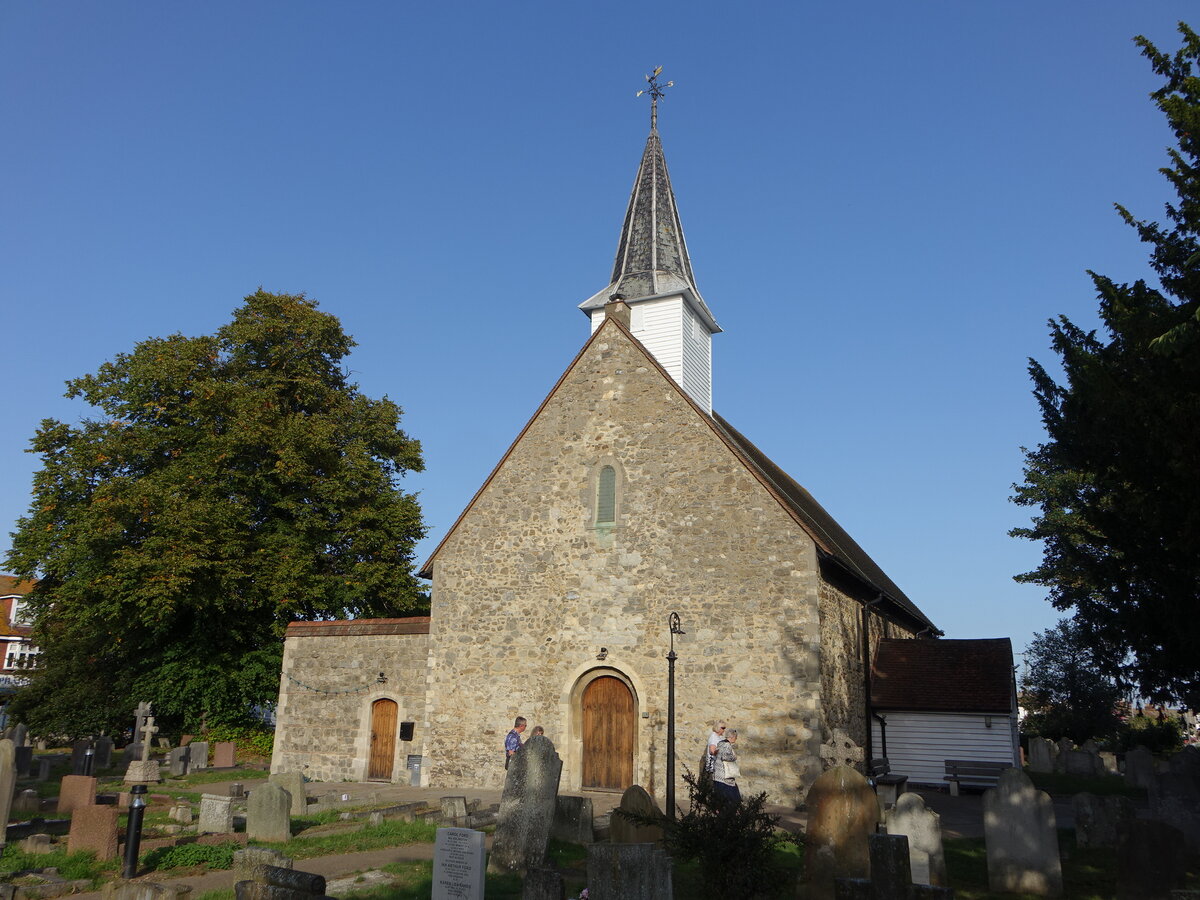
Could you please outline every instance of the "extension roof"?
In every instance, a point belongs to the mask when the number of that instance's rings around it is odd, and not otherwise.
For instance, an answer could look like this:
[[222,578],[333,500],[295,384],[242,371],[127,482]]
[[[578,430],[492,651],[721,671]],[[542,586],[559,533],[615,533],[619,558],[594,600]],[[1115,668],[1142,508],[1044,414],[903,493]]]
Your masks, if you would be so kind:
[[879,642],[871,672],[871,705],[876,710],[908,710],[913,711],[1011,713],[1013,705],[1013,654],[1010,638],[962,640],[932,640],[884,639]]

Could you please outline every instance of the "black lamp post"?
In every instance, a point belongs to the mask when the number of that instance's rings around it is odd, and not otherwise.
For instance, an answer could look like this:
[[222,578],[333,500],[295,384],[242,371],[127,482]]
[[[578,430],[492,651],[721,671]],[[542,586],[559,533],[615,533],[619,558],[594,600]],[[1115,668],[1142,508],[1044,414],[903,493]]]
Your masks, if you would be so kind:
[[667,727],[666,790],[666,798],[667,814],[670,819],[675,819],[675,664],[677,657],[674,647],[674,636],[686,634],[681,627],[680,619],[677,613],[673,612],[669,615],[670,649],[667,658],[669,666]]
[[122,878],[129,879],[136,877],[138,859],[142,826],[146,805],[144,797],[147,787],[143,784],[134,784],[131,790],[131,799],[129,808],[123,871]]

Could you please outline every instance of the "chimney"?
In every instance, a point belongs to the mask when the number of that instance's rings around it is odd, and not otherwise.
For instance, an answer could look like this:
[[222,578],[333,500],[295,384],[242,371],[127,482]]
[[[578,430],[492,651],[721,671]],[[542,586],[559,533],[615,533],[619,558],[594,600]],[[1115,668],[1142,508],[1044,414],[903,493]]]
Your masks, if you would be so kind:
[[603,307],[606,318],[614,318],[628,330],[631,326],[631,319],[630,308],[620,294],[613,294],[608,303]]

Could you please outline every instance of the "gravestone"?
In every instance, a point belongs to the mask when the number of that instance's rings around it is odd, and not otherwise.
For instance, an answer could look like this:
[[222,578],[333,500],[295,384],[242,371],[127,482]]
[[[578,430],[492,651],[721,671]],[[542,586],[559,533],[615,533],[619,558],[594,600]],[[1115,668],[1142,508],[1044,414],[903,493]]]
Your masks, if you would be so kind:
[[161,781],[158,762],[150,758],[151,743],[153,736],[158,730],[153,716],[147,716],[142,722],[140,734],[135,736],[141,738],[141,757],[129,763],[123,782],[127,784],[146,783],[157,783]]
[[202,793],[197,830],[197,834],[213,833],[224,834],[233,832],[232,798],[225,796]]
[[240,881],[235,884],[235,900],[325,900],[326,881],[323,876],[290,868],[284,868],[267,865],[261,865],[253,868],[254,879]]
[[1031,771],[1041,773],[1053,773],[1055,766],[1055,758],[1057,754],[1057,746],[1047,738],[1035,737],[1029,740],[1029,767]]
[[1168,823],[1182,832],[1192,851],[1200,855],[1200,778],[1169,770],[1156,776],[1152,788],[1148,793],[1150,817]]
[[1104,774],[1109,775],[1120,775],[1116,753],[1108,751],[1102,751],[1099,755]]
[[90,775],[94,773],[86,770],[88,762],[94,759],[94,754],[88,754],[87,751],[92,749],[90,740],[77,740],[72,743],[71,766],[73,775]]
[[282,772],[269,775],[269,782],[276,784],[288,791],[291,798],[291,815],[295,817],[307,815],[307,800],[303,775],[298,772]]
[[821,774],[811,787],[805,800],[809,815],[808,824],[806,862],[809,896],[814,900],[833,897],[835,878],[866,878],[869,873],[869,853],[866,836],[874,832],[882,815],[877,796],[863,776],[855,770],[845,766],[837,766]]
[[35,780],[39,782],[44,782],[49,779],[51,767],[54,763],[53,759],[46,756],[35,759],[36,772],[34,775]]
[[193,821],[193,813],[191,804],[185,801],[180,801],[171,806],[169,813],[169,817],[175,822],[182,825],[190,825]]
[[179,747],[168,752],[167,758],[169,773],[172,777],[178,777],[187,775],[189,767],[189,747]]
[[118,842],[118,817],[120,810],[114,806],[88,806],[77,808],[72,815],[67,848],[69,853],[84,851],[95,852],[97,860],[103,861],[117,858]]
[[11,812],[24,813],[32,813],[39,812],[41,808],[41,800],[36,790],[32,789],[22,790],[14,799],[11,808]]
[[1125,778],[1129,785],[1146,789],[1148,791],[1153,787],[1155,774],[1153,754],[1145,746],[1139,745],[1125,754]]
[[23,723],[18,723],[14,728],[12,738],[15,747],[19,748],[24,747],[29,745],[27,726]]
[[145,724],[146,719],[152,715],[152,704],[142,700],[135,709],[134,713],[135,717],[135,723],[132,735],[135,742],[140,742],[140,736]]
[[875,900],[908,900],[909,890],[913,880],[910,865],[910,856],[908,840],[905,835],[881,834],[869,834],[868,841],[871,880]]
[[1168,896],[1172,888],[1182,888],[1185,883],[1188,865],[1185,838],[1179,830],[1163,822],[1135,818],[1128,823],[1121,833],[1116,855],[1117,882],[1116,897],[1120,900],[1155,900]]
[[451,826],[460,825],[467,815],[467,802],[465,796],[446,796],[440,798],[441,816],[444,823]]
[[433,900],[483,900],[485,876],[484,860],[485,854],[483,832],[462,828],[439,828],[436,833],[432,877],[433,884],[432,895]]
[[552,838],[570,843],[587,844],[594,840],[593,819],[593,805],[591,799],[577,796],[558,796],[551,833]]
[[1116,847],[1121,832],[1127,829],[1128,823],[1136,816],[1132,800],[1123,796],[1096,796],[1089,793],[1079,793],[1072,798],[1077,847]]
[[127,745],[123,750],[122,762],[126,767],[133,762],[141,760],[143,753],[143,744],[139,742],[134,742]]
[[990,890],[994,892],[1028,893],[1040,896],[1061,896],[1063,884],[1055,817],[1052,802],[1048,794],[1037,789],[1027,775],[1018,769],[1006,769],[1000,773],[998,785],[983,794],[984,824]]
[[17,775],[22,776],[27,776],[31,774],[33,766],[33,748],[29,746],[14,745],[14,762]]
[[213,747],[213,767],[218,768],[233,768],[236,764],[236,744],[233,742],[217,742]]
[[1094,739],[1089,738],[1080,745],[1079,749],[1097,756],[1100,751],[1099,746]]
[[291,797],[287,790],[276,784],[268,782],[257,787],[250,793],[247,803],[246,830],[249,840],[260,840],[273,843],[286,842],[291,839],[290,824]]
[[1104,774],[1098,755],[1083,749],[1063,751],[1060,755],[1063,771],[1067,774],[1088,777]]
[[94,771],[109,768],[112,764],[112,756],[114,744],[112,738],[103,735],[95,739],[94,744]]
[[671,860],[663,848],[655,844],[635,844],[593,843],[587,847],[587,877],[589,900],[667,900],[673,896],[672,871]]
[[524,879],[521,900],[566,900],[565,884],[562,875],[556,869],[544,868],[532,868],[527,871]]
[[664,815],[653,799],[640,785],[632,785],[624,791],[619,805],[613,812],[610,818],[609,840],[613,843],[660,843],[664,836],[663,828],[659,825],[639,824],[629,820],[620,815],[621,811],[658,818]]
[[544,861],[555,810],[562,763],[551,741],[543,735],[534,735],[509,760],[488,867],[493,872],[517,871],[522,873],[530,867],[540,866]]
[[97,780],[94,776],[73,775],[63,776],[61,782],[57,809],[58,815],[63,815],[83,807],[95,805]]
[[232,869],[235,881],[256,879],[256,870],[264,866],[271,866],[288,869],[294,868],[294,861],[280,851],[258,847],[249,846],[234,852],[233,857]]
[[197,771],[208,768],[209,750],[209,743],[206,741],[193,741],[187,746],[190,752],[189,765],[191,771]]
[[905,835],[908,839],[912,883],[947,886],[946,870],[939,814],[927,808],[922,797],[918,793],[909,792],[901,795],[893,809],[888,813],[886,821],[887,833],[893,835]]
[[43,833],[36,833],[20,841],[17,846],[23,852],[33,855],[46,855],[55,852],[55,847],[51,835]]
[[[6,825],[10,817],[16,778],[15,761],[15,747],[11,739],[0,739],[0,822]],[[5,836],[0,833],[0,847],[5,843]]]
[[1075,750],[1075,743],[1069,738],[1064,737],[1056,743],[1057,751],[1055,765],[1055,771],[1059,773],[1065,773],[1066,755]]

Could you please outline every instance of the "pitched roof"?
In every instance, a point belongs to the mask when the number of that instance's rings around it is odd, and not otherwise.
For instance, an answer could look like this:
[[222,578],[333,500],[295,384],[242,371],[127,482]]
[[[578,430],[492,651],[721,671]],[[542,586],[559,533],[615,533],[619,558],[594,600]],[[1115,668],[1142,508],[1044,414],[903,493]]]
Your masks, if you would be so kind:
[[615,328],[645,356],[648,366],[658,371],[666,381],[702,419],[817,545],[819,553],[885,599],[894,609],[910,617],[920,627],[937,628],[809,493],[719,415],[706,412],[676,382],[654,357],[618,318],[609,316],[591,336],[558,380],[460,515],[419,570],[419,576],[431,579],[437,555],[461,523],[591,345]]
[[629,303],[670,294],[685,294],[714,333],[721,330],[697,289],[674,193],[672,189],[659,134],[653,128],[647,140],[631,194],[620,236],[610,284],[581,304],[579,308],[587,313],[608,303],[614,294],[619,294]]
[[871,680],[871,706],[877,710],[956,711],[1010,713],[1013,705],[1013,656],[1010,638],[963,640],[884,639],[879,642],[872,667]]
[[728,441],[744,456],[759,479],[773,488],[784,504],[802,523],[813,537],[823,555],[922,625],[937,630],[935,626],[811,494],[714,410],[712,419]]
[[31,592],[36,584],[35,580],[27,579],[20,579],[14,576],[8,575],[0,575],[0,596],[10,596],[14,595],[23,596]]

